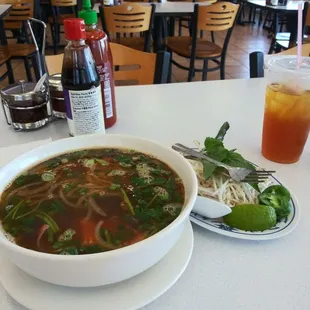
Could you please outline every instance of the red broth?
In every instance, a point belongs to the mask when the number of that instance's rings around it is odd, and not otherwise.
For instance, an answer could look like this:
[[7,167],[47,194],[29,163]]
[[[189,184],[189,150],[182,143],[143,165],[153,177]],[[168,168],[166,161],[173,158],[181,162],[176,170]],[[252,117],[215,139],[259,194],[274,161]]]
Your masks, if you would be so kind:
[[184,202],[184,187],[179,177],[171,168],[161,161],[149,155],[131,150],[106,148],[104,149],[88,149],[60,155],[39,164],[16,178],[8,188],[2,194],[0,200],[0,221],[5,232],[20,246],[37,251],[54,254],[71,255],[88,254],[102,252],[124,247],[144,239],[161,230],[172,222],[181,212]]

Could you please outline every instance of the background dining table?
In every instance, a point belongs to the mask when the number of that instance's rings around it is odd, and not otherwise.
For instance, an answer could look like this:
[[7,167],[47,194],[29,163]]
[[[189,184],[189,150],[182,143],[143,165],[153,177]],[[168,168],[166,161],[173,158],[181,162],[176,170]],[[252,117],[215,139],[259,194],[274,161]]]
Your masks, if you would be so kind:
[[[278,177],[290,190],[296,196],[301,208],[301,216],[299,224],[291,234],[279,239],[267,241],[252,241],[235,239],[212,233],[193,224],[195,244],[192,257],[187,268],[175,285],[155,301],[143,308],[145,310],[169,310],[173,309],[184,310],[192,309],[197,310],[263,310],[310,310],[310,244],[309,240],[310,228],[309,188],[310,180],[310,144],[309,140],[299,162],[290,165],[276,164],[263,158],[260,151],[264,104],[264,96],[266,81],[262,79],[233,80],[142,86],[116,87],[116,96],[118,119],[116,125],[106,131],[109,135],[114,133],[133,135],[157,141],[170,147],[175,141],[189,146],[194,145],[194,139],[203,142],[206,136],[215,136],[223,122],[228,121],[231,127],[225,138],[225,145],[230,149],[236,148],[246,158],[262,167],[276,169]],[[14,132],[6,123],[2,112],[0,114],[0,147],[30,142],[51,137],[54,141],[68,136],[68,128],[65,120],[55,122],[40,130],[29,132]],[[0,310],[25,310],[5,294],[0,284]]]
[[[296,45],[297,35],[297,16],[298,6],[300,2],[303,8],[304,1],[300,1],[290,0],[288,1],[286,6],[280,5],[275,6],[273,5],[267,5],[265,0],[247,0],[246,3],[250,6],[264,10],[269,12],[274,15],[273,24],[272,22],[273,33],[276,34],[279,32],[279,16],[282,15],[288,16],[287,17],[286,25],[287,31],[290,35],[289,41],[292,42],[293,46]],[[248,19],[251,20],[251,15]]]
[[[153,34],[154,34],[154,51],[164,50],[163,44],[164,28],[166,28],[168,33],[173,36],[175,28],[175,18],[187,16],[191,16],[194,12],[194,7],[196,3],[192,2],[171,1],[163,0],[161,3],[153,3],[155,6]],[[216,2],[216,0],[207,0],[205,1],[198,4],[200,5],[210,5]],[[134,2],[137,4],[146,6],[152,4],[147,2]],[[99,13],[99,8],[100,4],[96,3],[93,8]],[[166,18],[170,18],[169,23],[169,27]]]

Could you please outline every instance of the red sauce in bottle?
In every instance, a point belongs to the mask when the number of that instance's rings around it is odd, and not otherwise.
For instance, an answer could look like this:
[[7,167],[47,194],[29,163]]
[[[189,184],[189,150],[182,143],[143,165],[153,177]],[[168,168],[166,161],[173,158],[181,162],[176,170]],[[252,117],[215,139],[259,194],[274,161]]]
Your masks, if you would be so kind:
[[86,44],[89,45],[93,55],[98,73],[99,74],[101,83],[102,99],[104,106],[105,127],[108,128],[114,125],[117,119],[116,111],[115,96],[115,90],[113,72],[113,63],[111,51],[110,49],[107,35],[100,29],[98,28],[97,24],[98,20],[96,11],[89,9],[80,12],[79,16],[85,20],[86,28]]

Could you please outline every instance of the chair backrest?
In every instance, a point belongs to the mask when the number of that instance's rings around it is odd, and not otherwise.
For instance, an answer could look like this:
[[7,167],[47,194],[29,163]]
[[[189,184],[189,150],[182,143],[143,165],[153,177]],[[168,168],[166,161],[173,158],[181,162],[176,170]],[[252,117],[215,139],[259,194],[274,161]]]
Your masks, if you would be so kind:
[[57,55],[53,55],[45,56],[45,61],[49,75],[57,74],[62,72],[62,66],[64,54],[59,54]]
[[[255,78],[264,77],[264,54],[261,52],[255,51],[257,52],[254,52],[250,53],[249,57],[250,65],[250,76],[251,78]],[[273,55],[297,55],[297,46],[292,48],[284,51],[280,53]],[[310,44],[303,44],[302,47],[302,56],[305,57],[309,57],[310,55]]]
[[7,24],[14,21],[24,21],[31,17],[33,17],[34,13],[34,0],[0,0],[0,4],[11,4],[12,6],[11,10],[10,11],[6,17],[4,18],[5,22],[9,22]]
[[198,14],[197,19],[197,27],[199,30],[214,31],[218,31],[227,30],[233,27],[238,13],[239,8],[239,4],[234,4],[230,2],[218,2],[212,5],[202,6],[204,5],[199,6]]
[[69,7],[76,6],[77,4],[77,0],[51,0],[51,5],[57,7]]
[[[134,81],[137,85],[155,84],[166,83],[168,78],[169,63],[170,59],[170,54],[166,52],[160,52],[157,54],[149,53],[138,51],[116,43],[110,43],[114,66],[131,66],[124,70],[114,71],[114,75],[115,81]],[[63,58],[63,53],[58,55],[54,55],[46,56],[45,59],[49,75],[61,73]]]
[[132,81],[136,82],[135,84],[141,85],[166,83],[168,78],[169,65],[170,59],[170,54],[167,52],[159,52],[156,54],[143,52],[135,50],[119,44],[114,43],[110,43],[111,50],[113,58],[113,63],[115,67],[121,66],[127,66],[126,70],[124,70],[120,67],[120,70],[114,71],[114,78],[116,82],[123,81]]
[[152,24],[152,17],[154,10],[154,5],[150,5],[144,6],[138,4],[132,3],[123,3],[122,5],[110,7],[102,7],[103,11],[103,20],[105,25],[103,25],[105,29],[109,34],[114,33],[132,33],[148,31]]

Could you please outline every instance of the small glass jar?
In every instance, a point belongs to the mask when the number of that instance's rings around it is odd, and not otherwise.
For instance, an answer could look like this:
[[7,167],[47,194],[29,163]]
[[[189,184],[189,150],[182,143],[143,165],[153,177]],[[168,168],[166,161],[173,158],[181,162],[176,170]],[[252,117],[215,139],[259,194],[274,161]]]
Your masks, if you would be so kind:
[[12,126],[13,129],[17,131],[26,131],[40,128],[51,122],[51,112],[49,100],[48,88],[45,83],[37,93],[33,91],[35,87],[36,83],[20,81],[19,83],[10,85],[4,88],[0,91],[2,104],[7,123]]
[[51,105],[53,113],[54,116],[58,118],[65,119],[66,119],[66,111],[64,95],[63,88],[61,82],[61,74],[54,74],[49,77],[49,88]]

